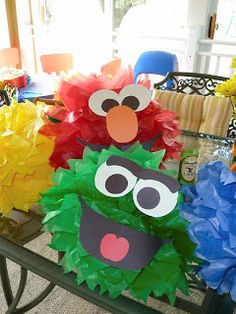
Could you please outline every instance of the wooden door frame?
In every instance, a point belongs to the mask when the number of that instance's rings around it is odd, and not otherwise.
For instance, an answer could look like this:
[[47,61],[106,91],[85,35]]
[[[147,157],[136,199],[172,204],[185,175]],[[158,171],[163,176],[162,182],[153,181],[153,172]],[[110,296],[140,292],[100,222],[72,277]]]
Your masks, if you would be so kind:
[[19,63],[17,66],[17,68],[21,68],[22,66],[22,61],[21,57],[20,44],[18,26],[17,14],[16,5],[16,0],[5,0],[5,4],[7,16],[8,27],[10,43],[11,48],[16,48],[18,49],[19,57]]

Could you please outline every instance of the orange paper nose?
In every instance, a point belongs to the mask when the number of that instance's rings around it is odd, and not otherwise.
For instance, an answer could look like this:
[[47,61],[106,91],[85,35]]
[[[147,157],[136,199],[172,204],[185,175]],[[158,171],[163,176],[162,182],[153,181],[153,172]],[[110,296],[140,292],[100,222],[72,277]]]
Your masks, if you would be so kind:
[[123,105],[121,106],[116,106],[109,110],[106,117],[107,130],[112,139],[119,143],[126,143],[133,140],[137,135],[138,131],[138,122],[136,114],[131,108]]

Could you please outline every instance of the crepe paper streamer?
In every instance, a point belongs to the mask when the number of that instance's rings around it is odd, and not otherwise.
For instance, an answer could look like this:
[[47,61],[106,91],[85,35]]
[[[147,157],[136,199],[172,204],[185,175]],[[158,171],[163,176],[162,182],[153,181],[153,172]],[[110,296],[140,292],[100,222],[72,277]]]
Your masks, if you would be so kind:
[[53,170],[49,165],[48,159],[53,149],[53,142],[46,137],[38,133],[44,122],[43,118],[46,108],[45,106],[36,106],[27,100],[25,103],[18,103],[14,102],[9,106],[4,106],[0,108],[0,197],[0,213],[8,214],[14,207],[21,210],[28,211],[31,207],[39,198],[39,193],[48,188],[51,184],[51,174]]
[[[84,148],[88,145],[92,149],[98,149],[107,148],[111,145],[123,148],[126,144],[126,148],[138,141],[148,150],[155,151],[161,149],[165,149],[166,153],[164,159],[169,158],[178,158],[182,145],[175,140],[175,137],[180,134],[175,117],[175,113],[161,109],[156,101],[150,101],[147,107],[147,101],[150,100],[150,91],[147,95],[147,90],[150,86],[150,81],[140,81],[137,85],[133,85],[133,72],[130,68],[126,70],[120,69],[113,78],[105,75],[96,76],[94,73],[87,77],[80,75],[61,82],[59,90],[60,97],[64,103],[65,107],[55,107],[47,113],[48,119],[46,125],[42,128],[41,133],[46,135],[55,139],[55,144],[53,153],[50,159],[51,165],[55,168],[61,167],[68,168],[67,160],[75,158],[82,158]],[[123,100],[131,105],[130,101],[135,100],[134,93],[136,93],[139,100],[139,109],[142,111],[133,110],[126,105],[115,106],[111,109],[112,104],[117,104],[116,101],[122,102]],[[105,101],[103,108],[111,108],[106,116],[100,116],[106,113],[102,108],[102,102]],[[95,95],[100,95],[100,102],[98,107],[95,99]],[[104,91],[108,98],[111,100],[107,103],[104,98]]]
[[[128,171],[132,170],[134,176],[154,175],[167,184],[167,176],[171,183],[176,173],[171,170],[159,170],[165,152],[163,150],[151,153],[143,149],[141,145],[135,144],[124,152],[113,146],[100,152],[90,150],[86,148],[82,160],[69,160],[70,169],[59,169],[53,174],[55,186],[44,193],[40,204],[45,215],[43,229],[52,233],[51,248],[65,253],[61,262],[66,272],[77,271],[77,285],[85,282],[92,291],[99,285],[101,295],[107,291],[112,298],[116,298],[125,290],[130,291],[133,297],[146,301],[148,296],[152,293],[157,297],[167,295],[171,303],[174,303],[176,296],[176,288],[188,295],[188,284],[185,273],[191,271],[191,264],[197,260],[193,255],[195,246],[189,239],[187,235],[187,222],[181,218],[178,209],[182,201],[182,195],[179,191],[176,207],[169,214],[159,218],[154,218],[143,213],[134,204],[132,188],[136,181],[132,182],[124,195],[117,197],[111,197],[100,191],[100,178],[96,187],[95,178],[104,163],[112,164],[119,163],[118,168],[122,168],[129,181],[129,175]],[[107,188],[114,193],[111,186],[104,184],[103,188]]]
[[236,207],[236,174],[231,171],[220,161],[208,163],[202,166],[198,173],[198,179],[195,185],[190,187],[184,187],[183,192],[191,199],[183,205],[183,217],[190,222],[189,229],[190,238],[197,244],[195,255],[200,258],[203,262],[198,274],[207,284],[210,288],[217,289],[218,294],[230,293],[233,300],[236,301]]

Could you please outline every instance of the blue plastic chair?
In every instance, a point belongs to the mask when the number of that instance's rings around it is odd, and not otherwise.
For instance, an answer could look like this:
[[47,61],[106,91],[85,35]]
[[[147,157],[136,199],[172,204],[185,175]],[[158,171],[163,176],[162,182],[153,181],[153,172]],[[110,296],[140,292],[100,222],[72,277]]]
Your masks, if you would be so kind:
[[140,74],[155,74],[159,75],[166,76],[168,72],[171,72],[178,71],[178,61],[176,55],[168,52],[162,51],[146,51],[141,54],[138,59],[134,67],[134,82],[136,82]]

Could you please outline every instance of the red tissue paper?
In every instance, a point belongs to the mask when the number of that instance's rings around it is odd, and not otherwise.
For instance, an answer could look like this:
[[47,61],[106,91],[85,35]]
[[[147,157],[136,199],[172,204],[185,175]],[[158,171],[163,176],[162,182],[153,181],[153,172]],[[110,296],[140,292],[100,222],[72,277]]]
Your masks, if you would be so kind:
[[[171,158],[178,158],[182,145],[174,139],[180,132],[175,118],[175,113],[160,108],[156,101],[151,100],[147,107],[143,110],[135,112],[138,124],[138,130],[135,138],[126,143],[120,143],[114,140],[110,135],[107,129],[106,117],[95,114],[89,107],[89,97],[99,90],[111,90],[118,94],[125,87],[133,83],[133,70],[129,68],[119,70],[114,77],[108,76],[104,74],[99,75],[93,74],[86,76],[80,74],[70,78],[62,80],[59,87],[59,95],[64,104],[64,107],[55,106],[47,112],[46,123],[39,132],[53,138],[55,142],[54,149],[50,159],[51,166],[55,168],[61,167],[65,168],[69,167],[67,161],[70,159],[78,159],[82,158],[83,151],[86,146],[96,150],[113,145],[117,147],[126,149],[130,145],[138,141],[147,149],[151,151],[156,151],[162,149],[166,150],[164,159]],[[136,84],[150,88],[150,80],[142,80]],[[121,129],[125,127],[126,120],[120,126]]]

